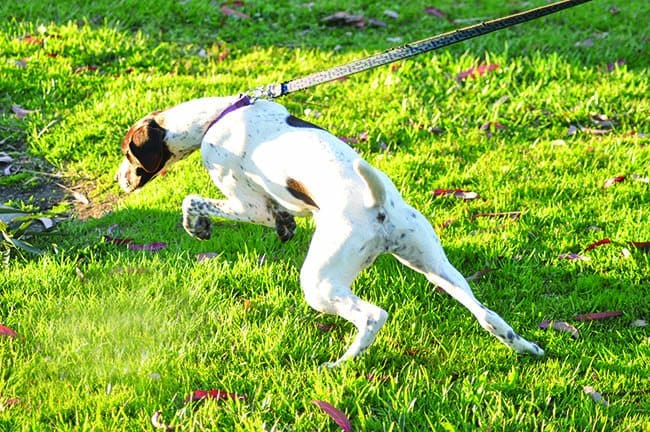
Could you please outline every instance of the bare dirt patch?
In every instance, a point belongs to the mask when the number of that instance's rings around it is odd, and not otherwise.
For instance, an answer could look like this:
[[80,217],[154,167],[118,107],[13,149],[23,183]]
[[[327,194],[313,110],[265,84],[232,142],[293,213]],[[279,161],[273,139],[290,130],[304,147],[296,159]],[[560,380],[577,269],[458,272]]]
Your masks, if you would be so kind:
[[21,143],[0,143],[0,204],[4,204],[19,207],[26,204],[44,212],[62,203],[68,203],[72,209],[71,213],[79,219],[85,219],[89,217],[97,218],[111,210],[118,197],[110,194],[97,201],[91,198],[96,188],[95,182],[89,180],[73,181],[55,168],[44,159],[30,155]]

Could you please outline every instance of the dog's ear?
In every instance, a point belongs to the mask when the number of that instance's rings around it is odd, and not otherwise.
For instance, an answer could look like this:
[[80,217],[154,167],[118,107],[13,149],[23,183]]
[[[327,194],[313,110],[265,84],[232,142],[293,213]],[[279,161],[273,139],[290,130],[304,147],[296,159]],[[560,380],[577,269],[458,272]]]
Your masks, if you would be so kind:
[[153,119],[148,119],[141,124],[135,127],[128,133],[122,145],[123,152],[128,155],[129,153],[136,158],[144,170],[149,173],[155,173],[161,169],[163,164],[169,157],[169,151],[164,141],[165,135],[165,130]]

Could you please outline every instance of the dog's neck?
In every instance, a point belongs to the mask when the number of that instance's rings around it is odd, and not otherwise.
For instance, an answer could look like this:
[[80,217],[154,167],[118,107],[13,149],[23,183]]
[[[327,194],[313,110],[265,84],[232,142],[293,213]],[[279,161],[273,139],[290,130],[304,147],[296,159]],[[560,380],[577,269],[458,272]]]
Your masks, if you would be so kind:
[[153,115],[156,121],[165,131],[165,142],[176,159],[181,159],[198,149],[207,130],[233,103],[237,101],[237,97],[208,97],[194,100],[183,103]]

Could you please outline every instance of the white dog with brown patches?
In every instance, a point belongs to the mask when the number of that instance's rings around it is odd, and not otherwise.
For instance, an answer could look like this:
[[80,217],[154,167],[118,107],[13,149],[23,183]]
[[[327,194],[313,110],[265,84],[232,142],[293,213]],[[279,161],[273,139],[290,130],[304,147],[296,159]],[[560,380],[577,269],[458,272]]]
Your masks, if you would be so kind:
[[372,343],[388,316],[385,310],[358,297],[350,289],[357,275],[381,254],[390,253],[407,266],[423,274],[432,283],[439,286],[466,307],[486,330],[517,352],[543,356],[543,350],[518,335],[498,314],[486,308],[476,299],[464,277],[450,264],[432,227],[425,217],[405,202],[389,178],[368,164],[349,146],[327,131],[292,116],[282,105],[264,100],[250,101],[246,96],[196,99],[144,117],[129,130],[122,143],[122,151],[125,156],[116,177],[123,189],[130,192],[142,186],[164,168],[200,148],[205,168],[226,199],[218,200],[191,195],[183,200],[183,225],[189,234],[206,240],[212,235],[210,218],[217,217],[275,227],[282,242],[290,239],[295,229],[294,216],[314,216],[316,229],[299,276],[306,302],[317,311],[340,316],[356,326],[358,333],[344,354],[329,366],[335,366],[358,355]]

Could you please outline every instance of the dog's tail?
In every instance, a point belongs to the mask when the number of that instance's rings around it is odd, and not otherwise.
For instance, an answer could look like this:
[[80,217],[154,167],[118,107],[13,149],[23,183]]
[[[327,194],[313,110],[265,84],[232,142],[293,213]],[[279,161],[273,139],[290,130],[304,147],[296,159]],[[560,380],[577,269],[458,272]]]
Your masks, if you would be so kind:
[[386,191],[381,177],[375,169],[362,159],[358,159],[354,160],[353,167],[355,171],[364,181],[367,187],[367,192],[364,197],[364,202],[366,206],[370,208],[383,206],[386,198]]

